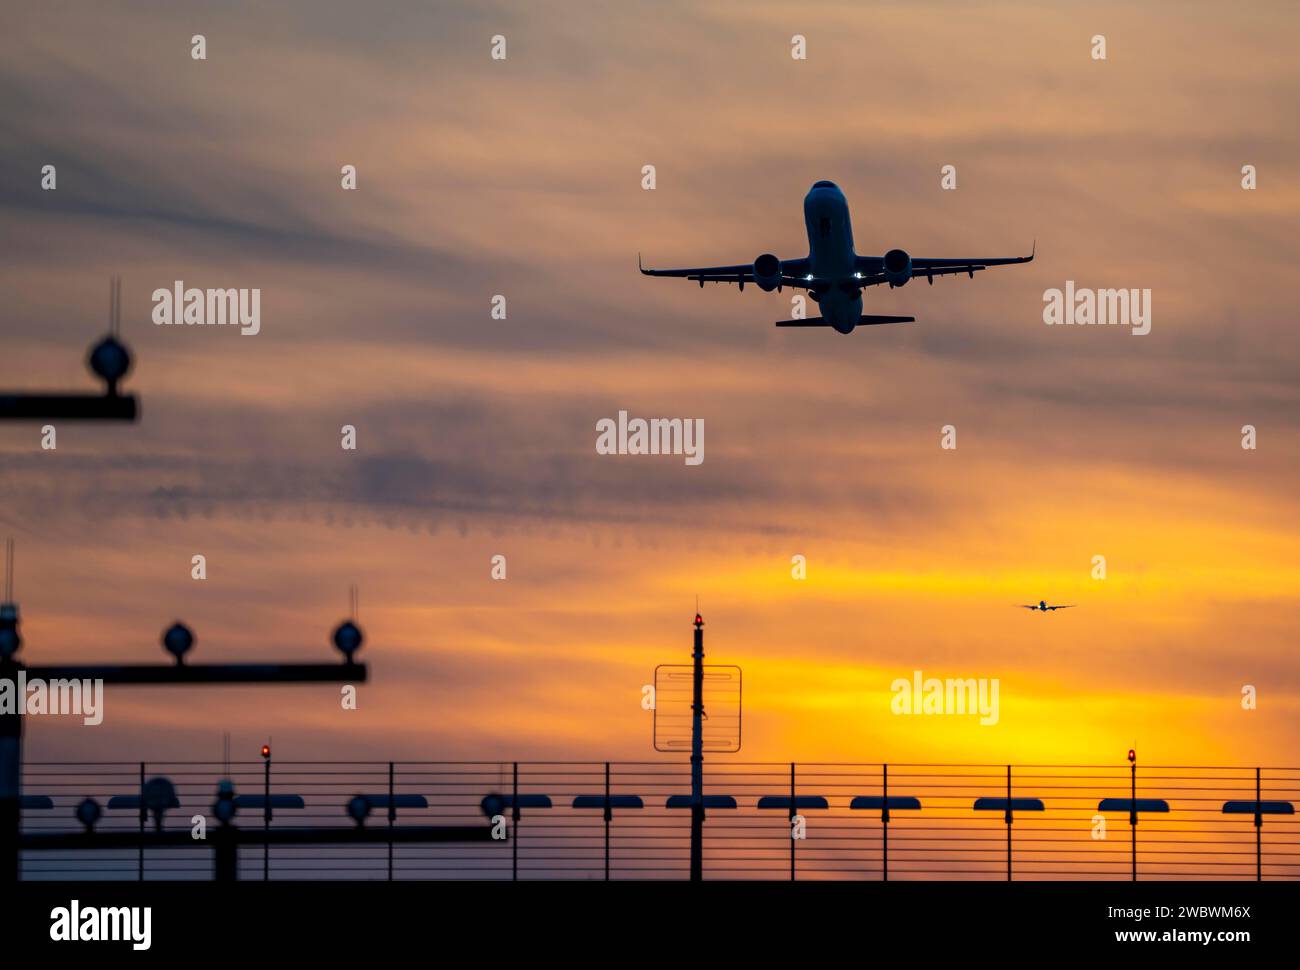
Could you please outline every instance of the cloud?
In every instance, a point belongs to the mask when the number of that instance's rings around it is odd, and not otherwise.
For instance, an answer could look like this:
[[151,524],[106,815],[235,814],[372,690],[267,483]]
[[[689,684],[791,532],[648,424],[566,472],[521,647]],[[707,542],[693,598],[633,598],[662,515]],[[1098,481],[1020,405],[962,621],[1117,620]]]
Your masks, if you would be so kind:
[[[362,582],[377,688],[359,726],[337,724],[330,702],[276,711],[254,699],[210,708],[239,732],[275,728],[355,751],[392,742],[471,755],[645,747],[635,692],[654,663],[685,656],[680,614],[703,596],[720,654],[752,666],[765,692],[756,703],[756,758],[945,750],[943,733],[907,735],[854,694],[868,674],[917,661],[997,669],[1026,686],[1027,718],[992,741],[948,740],[1000,759],[1035,754],[1054,732],[1079,755],[1140,725],[1191,754],[1228,737],[1285,754],[1295,731],[1264,716],[1244,727],[1231,684],[1248,675],[1289,704],[1296,691],[1285,630],[1294,605],[1297,354],[1289,278],[1296,155],[1294,13],[1189,5],[1172,29],[1161,12],[1109,7],[1110,61],[1093,63],[1076,9],[987,3],[966,17],[927,4],[874,10],[833,2],[798,11],[767,2],[732,8],[642,2],[629,5],[392,4],[380,18],[353,4],[226,5],[208,10],[58,7],[23,10],[0,41],[0,113],[5,313],[0,385],[89,389],[84,350],[102,332],[104,277],[121,272],[142,420],[132,428],[60,424],[58,451],[41,452],[33,425],[0,428],[0,523],[20,537],[24,614],[31,653],[148,654],[172,612],[194,618],[213,654],[323,651],[349,582]],[[859,250],[946,256],[1038,253],[1034,264],[867,295],[868,312],[915,314],[918,323],[840,335],[776,331],[792,296],[640,277],[634,263],[687,265],[807,252],[799,200],[823,176],[846,188]],[[263,289],[264,331],[256,337],[149,324],[149,293],[174,281]],[[1045,328],[1041,294],[1065,282],[1153,289],[1152,334]],[[594,423],[619,411],[706,420],[705,464],[596,456]],[[143,724],[172,723],[178,747],[213,732],[167,696],[131,708],[119,736],[144,744]],[[1013,623],[1009,602],[1061,594],[1086,602],[1061,623]],[[212,560],[207,586],[188,578],[196,550]],[[1114,566],[1104,587],[1087,575],[1097,552]],[[187,38],[206,32],[210,59],[192,62]],[[507,554],[511,579],[494,584],[486,563]],[[809,61],[789,59],[795,29],[809,37]],[[338,187],[342,164],[358,165],[358,192]],[[38,171],[57,163],[60,188],[41,192]],[[1259,165],[1260,189],[1239,189],[1244,163]],[[942,164],[958,166],[958,191],[939,190]],[[487,58],[494,33],[508,36],[507,62]],[[788,578],[793,554],[808,556],[809,581]],[[358,451],[339,449],[341,425],[358,428]],[[1245,423],[1259,427],[1259,451],[1239,447]],[[945,424],[958,427],[958,451],[938,448]],[[644,164],[657,166],[656,191],[639,188]],[[488,315],[496,294],[508,299],[506,320]],[[593,738],[584,710],[609,728]]]

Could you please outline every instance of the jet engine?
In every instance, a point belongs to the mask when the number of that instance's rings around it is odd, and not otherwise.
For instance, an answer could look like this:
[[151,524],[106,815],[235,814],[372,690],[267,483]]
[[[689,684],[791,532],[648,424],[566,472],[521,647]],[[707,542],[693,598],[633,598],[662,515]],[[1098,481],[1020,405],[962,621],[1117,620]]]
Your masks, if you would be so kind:
[[765,292],[769,292],[777,288],[782,276],[780,259],[771,253],[760,255],[754,262],[753,269],[756,284]]
[[885,254],[882,261],[882,271],[891,288],[904,286],[911,278],[912,266],[911,257],[906,251],[899,249],[892,249]]

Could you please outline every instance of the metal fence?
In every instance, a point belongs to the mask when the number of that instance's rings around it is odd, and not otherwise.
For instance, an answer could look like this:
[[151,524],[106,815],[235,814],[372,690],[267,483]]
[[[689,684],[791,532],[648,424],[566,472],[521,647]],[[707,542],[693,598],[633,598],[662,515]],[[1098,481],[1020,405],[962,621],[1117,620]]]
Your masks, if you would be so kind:
[[[258,762],[230,763],[27,763],[23,781],[23,835],[84,831],[75,814],[78,804],[91,797],[104,809],[93,833],[73,848],[22,850],[22,879],[212,879],[213,857],[206,839],[176,845],[121,847],[126,832],[189,832],[201,815],[209,838],[220,825],[212,811],[218,781],[232,780],[239,805],[232,823],[245,837],[237,852],[239,879],[686,879],[689,870],[690,770],[687,761],[594,763]],[[705,767],[704,877],[709,879],[892,880],[1213,879],[1300,879],[1300,828],[1293,813],[1300,790],[1300,768],[1136,766],[743,763],[714,758]],[[373,838],[363,843],[258,845],[256,833],[289,829],[396,831],[409,826],[491,826],[494,816],[503,839],[423,844]],[[173,782],[176,802],[155,816],[140,808],[143,782],[161,776]],[[94,845],[101,833],[119,833],[115,849]],[[270,821],[259,795],[277,806]]]

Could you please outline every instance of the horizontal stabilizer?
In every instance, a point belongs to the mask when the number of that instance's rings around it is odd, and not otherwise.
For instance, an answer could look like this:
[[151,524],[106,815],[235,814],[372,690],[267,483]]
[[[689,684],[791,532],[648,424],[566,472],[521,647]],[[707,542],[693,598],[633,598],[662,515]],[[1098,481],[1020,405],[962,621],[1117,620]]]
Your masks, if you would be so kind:
[[[861,315],[858,322],[859,326],[898,323],[915,322],[914,316]],[[782,321],[775,322],[776,327],[828,327],[832,326],[821,317],[813,317],[811,318]]]
[[859,317],[858,326],[914,322],[916,317],[908,316],[870,315],[863,315]]

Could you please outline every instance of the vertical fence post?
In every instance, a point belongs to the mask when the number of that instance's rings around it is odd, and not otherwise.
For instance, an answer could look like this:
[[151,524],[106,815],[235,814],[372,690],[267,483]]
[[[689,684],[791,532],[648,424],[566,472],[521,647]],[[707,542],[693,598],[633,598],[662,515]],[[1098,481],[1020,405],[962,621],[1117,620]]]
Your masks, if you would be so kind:
[[[25,715],[16,704],[12,711],[0,713],[0,884],[16,883],[20,879],[21,859],[21,831],[22,743]],[[17,607],[6,602],[0,609],[0,629],[8,638],[9,643],[17,642]],[[15,683],[23,667],[10,652],[0,653],[0,679]]]
[[146,811],[144,795],[145,781],[145,762],[141,761],[139,765],[139,808],[138,819],[140,838],[138,850],[138,881],[144,881],[144,839],[146,823]]
[[1261,771],[1259,767],[1255,768],[1256,793],[1254,823],[1256,828],[1256,847],[1257,881],[1262,881],[1262,816],[1261,793]]
[[518,762],[513,762],[512,801],[512,809],[511,813],[512,823],[512,881],[518,881],[518,857],[519,823],[520,816],[518,782],[519,769]]
[[794,819],[796,815],[796,784],[795,775],[796,769],[795,762],[790,763],[790,803],[788,825],[789,829],[790,855],[790,881],[796,881],[796,840],[794,836]]
[[387,821],[388,827],[387,864],[388,868],[387,878],[390,883],[393,879],[393,843],[392,832],[396,816],[395,801],[394,768],[394,762],[390,761],[388,765],[388,804]]
[[223,820],[212,835],[214,854],[214,880],[219,883],[234,882],[238,877],[238,851],[237,834],[233,825]]
[[1137,882],[1136,828],[1138,819],[1136,804],[1136,759],[1133,755],[1130,759],[1131,765],[1131,789],[1130,812],[1131,840],[1131,880]]
[[269,828],[272,817],[271,798],[271,754],[268,746],[263,746],[264,758],[264,808],[263,812],[264,832],[264,881],[269,881]]
[[888,764],[882,764],[882,809],[881,813],[882,829],[882,856],[883,868],[882,881],[888,881],[888,826],[890,818],[888,804]]
[[1007,882],[1012,881],[1012,834],[1013,814],[1011,806],[1011,766],[1007,764],[1006,779],[1006,796],[1007,802],[1005,816],[1007,831]]
[[610,783],[610,764],[607,760],[605,764],[605,779],[604,794],[605,800],[603,818],[604,816],[604,875],[605,881],[610,881],[610,830],[612,818]]

